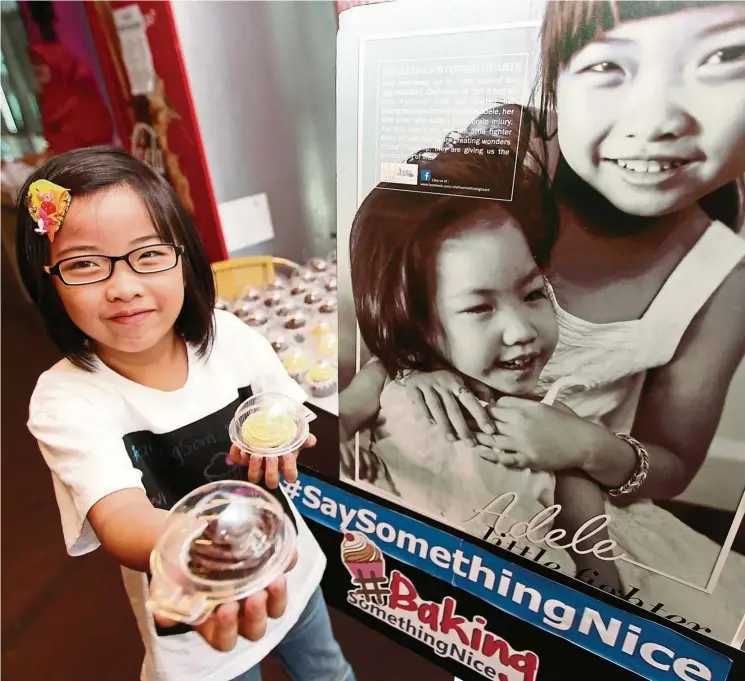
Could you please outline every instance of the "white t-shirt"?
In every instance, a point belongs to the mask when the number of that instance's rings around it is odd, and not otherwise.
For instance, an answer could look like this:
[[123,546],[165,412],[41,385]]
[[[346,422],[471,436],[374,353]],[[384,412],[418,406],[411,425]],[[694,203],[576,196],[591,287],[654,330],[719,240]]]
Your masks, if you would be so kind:
[[[99,362],[95,372],[85,372],[64,359],[40,376],[31,400],[29,426],[52,473],[66,546],[70,555],[81,555],[96,549],[100,544],[86,518],[93,505],[108,494],[127,488],[144,489],[154,506],[168,509],[194,488],[217,479],[246,479],[246,468],[232,466],[227,459],[230,446],[227,427],[238,405],[253,394],[268,391],[280,392],[303,402],[307,396],[287,374],[268,342],[228,312],[215,312],[215,342],[209,357],[200,359],[190,346],[188,378],[183,388],[172,392],[155,390],[130,381]],[[270,621],[265,637],[254,643],[241,639],[230,653],[216,652],[194,632],[158,636],[151,616],[146,609],[147,575],[122,567],[124,582],[146,650],[141,679],[147,681],[229,681],[260,662],[295,624],[321,579],[327,559],[290,501],[283,497],[286,508],[292,508],[298,530],[298,564],[288,575],[288,607],[282,619]]]

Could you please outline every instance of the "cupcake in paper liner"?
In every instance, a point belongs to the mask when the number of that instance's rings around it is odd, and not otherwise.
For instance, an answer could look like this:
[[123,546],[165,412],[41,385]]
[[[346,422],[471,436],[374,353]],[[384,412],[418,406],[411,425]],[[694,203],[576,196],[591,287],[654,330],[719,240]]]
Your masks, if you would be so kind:
[[384,580],[385,576],[385,563],[383,555],[379,548],[372,543],[364,533],[347,531],[345,534],[341,549],[342,559],[354,582],[360,583],[365,580],[376,579]]
[[318,397],[326,397],[336,393],[338,386],[338,382],[336,369],[333,364],[327,361],[322,361],[315,364],[308,372],[305,377],[305,383],[313,396]]
[[319,290],[313,289],[309,289],[302,299],[304,304],[309,308],[316,308],[321,303],[323,299],[321,294]]
[[332,296],[328,296],[320,301],[319,308],[319,312],[323,315],[333,315],[335,316],[338,312],[338,301],[336,297]]
[[291,339],[281,331],[274,331],[268,335],[267,339],[277,355],[280,355],[289,349],[291,345]]
[[289,299],[283,301],[277,306],[275,310],[275,314],[279,317],[287,317],[292,314],[298,312],[300,309],[297,303]]
[[275,308],[281,305],[285,299],[286,293],[280,289],[278,290],[274,289],[265,291],[262,298],[264,306],[268,308]]
[[292,348],[285,353],[282,359],[283,365],[288,374],[298,383],[302,383],[306,374],[310,368],[312,363],[312,358],[309,352],[301,348]]
[[240,294],[240,298],[247,300],[254,303],[259,302],[262,296],[262,291],[253,284],[249,284],[242,287]]
[[307,332],[308,318],[302,311],[298,311],[289,314],[284,318],[283,327],[289,335],[291,335],[296,343],[304,343],[307,338]]
[[257,302],[247,297],[239,297],[232,305],[230,309],[231,312],[240,319],[244,321],[247,316],[257,309]]
[[317,280],[320,274],[308,267],[300,267],[293,271],[291,277],[291,281],[295,281],[299,280],[309,284]]
[[285,291],[289,286],[289,279],[284,276],[276,274],[267,284],[264,289],[265,292],[278,291]]
[[327,361],[331,362],[335,362],[338,356],[338,336],[334,331],[329,331],[318,338],[315,346],[315,350],[318,356],[323,358]]
[[329,267],[329,263],[325,259],[321,258],[313,258],[308,262],[307,267],[314,272],[319,273],[323,273],[327,271]]
[[317,342],[321,338],[327,334],[336,333],[337,327],[337,320],[333,318],[322,317],[312,326],[310,332],[313,340]]
[[310,283],[300,278],[296,278],[292,280],[290,288],[290,296],[302,298],[310,289]]
[[269,316],[265,312],[260,309],[253,309],[244,316],[240,318],[250,327],[260,331],[265,331],[270,320]]

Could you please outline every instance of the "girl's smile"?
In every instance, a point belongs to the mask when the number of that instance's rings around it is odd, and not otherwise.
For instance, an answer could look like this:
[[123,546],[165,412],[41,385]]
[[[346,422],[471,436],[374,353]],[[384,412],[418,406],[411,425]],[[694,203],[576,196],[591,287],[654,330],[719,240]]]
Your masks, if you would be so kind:
[[437,261],[436,310],[442,331],[440,342],[442,354],[458,372],[488,388],[505,394],[522,395],[530,393],[535,386],[541,371],[552,354],[558,339],[558,327],[551,303],[546,296],[543,276],[536,266],[523,233],[511,220],[492,212],[471,222],[468,228],[442,244]]
[[618,208],[631,215],[658,216],[680,210],[745,173],[745,3],[714,3],[697,9],[688,9],[664,15],[622,22],[576,52],[559,76],[556,91],[559,142],[563,156],[576,174]]
[[[170,343],[174,335],[173,328],[184,302],[184,283],[181,258],[173,269],[145,274],[136,272],[124,261],[114,262],[110,277],[102,281],[78,286],[67,286],[54,276],[54,285],[70,318],[91,341],[97,354],[105,361],[116,355],[149,352],[164,342]],[[65,258],[90,255],[120,256],[140,247],[158,244],[165,241],[157,232],[144,204],[132,190],[114,188],[73,201],[62,227],[50,249],[51,265]],[[142,262],[153,256],[148,249],[143,249]],[[97,262],[83,262],[81,267],[95,267]]]

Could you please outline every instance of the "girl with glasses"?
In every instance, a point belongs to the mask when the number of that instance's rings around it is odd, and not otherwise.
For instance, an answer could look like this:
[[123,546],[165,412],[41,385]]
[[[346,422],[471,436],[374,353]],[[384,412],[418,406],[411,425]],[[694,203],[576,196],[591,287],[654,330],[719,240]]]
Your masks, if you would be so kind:
[[231,446],[227,427],[238,405],[254,393],[273,390],[303,402],[305,394],[287,374],[268,342],[227,312],[215,311],[215,287],[209,262],[193,223],[168,183],[152,169],[118,149],[94,148],[71,151],[51,159],[30,177],[19,201],[17,255],[24,284],[43,319],[47,331],[65,358],[40,376],[31,400],[29,427],[51,472],[69,554],[82,555],[102,545],[122,566],[124,581],[145,645],[143,681],[259,681],[259,662],[273,649],[293,678],[299,681],[353,680],[353,674],[333,636],[326,607],[318,586],[325,567],[325,556],[291,503],[278,488],[280,465],[288,482],[297,478],[296,453],[265,463],[265,482],[295,522],[298,532],[297,565],[284,577],[242,604],[225,604],[195,630],[154,619],[147,610],[149,558],[171,506],[188,493],[212,479],[246,479],[243,459]]

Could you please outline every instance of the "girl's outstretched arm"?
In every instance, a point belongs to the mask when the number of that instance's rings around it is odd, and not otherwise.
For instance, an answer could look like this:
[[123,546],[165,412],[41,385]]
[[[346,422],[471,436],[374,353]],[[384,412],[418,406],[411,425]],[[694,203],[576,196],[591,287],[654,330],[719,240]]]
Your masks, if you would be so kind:
[[[665,366],[650,372],[641,396],[634,425],[631,434],[648,449],[650,463],[649,473],[643,485],[632,497],[665,499],[677,496],[687,488],[704,461],[719,423],[731,380],[745,353],[745,262],[735,269],[693,321],[683,337],[673,360]],[[593,453],[584,468],[588,474],[603,485],[617,487],[628,481],[637,465],[635,454],[630,446],[599,428]]]

